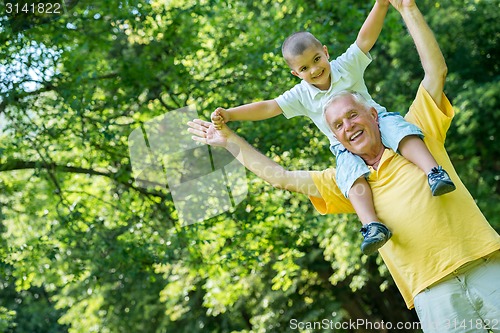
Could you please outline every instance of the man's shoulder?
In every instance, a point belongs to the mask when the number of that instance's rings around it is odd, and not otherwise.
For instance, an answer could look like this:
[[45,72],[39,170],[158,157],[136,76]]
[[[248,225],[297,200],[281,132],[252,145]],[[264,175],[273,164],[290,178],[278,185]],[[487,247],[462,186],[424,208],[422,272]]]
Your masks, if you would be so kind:
[[410,107],[408,112],[405,117],[407,121],[416,125],[423,131],[425,136],[432,136],[443,142],[454,115],[454,111],[451,104],[443,92],[441,107],[438,106],[422,85],[420,85],[415,98]]

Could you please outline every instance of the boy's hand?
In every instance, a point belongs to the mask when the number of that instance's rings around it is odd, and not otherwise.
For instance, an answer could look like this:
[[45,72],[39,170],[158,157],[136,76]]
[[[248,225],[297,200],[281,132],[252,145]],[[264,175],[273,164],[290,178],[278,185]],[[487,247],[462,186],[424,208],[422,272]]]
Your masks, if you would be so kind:
[[215,128],[215,129],[220,130],[222,127],[222,125],[229,121],[229,113],[224,109],[219,107],[213,112],[211,116],[211,120]]

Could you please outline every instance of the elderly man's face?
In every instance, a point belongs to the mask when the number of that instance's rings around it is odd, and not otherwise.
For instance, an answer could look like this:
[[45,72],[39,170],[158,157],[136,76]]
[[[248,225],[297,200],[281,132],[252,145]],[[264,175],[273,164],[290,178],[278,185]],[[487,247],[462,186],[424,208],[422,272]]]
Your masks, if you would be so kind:
[[367,107],[358,103],[350,94],[337,99],[326,108],[325,118],[329,126],[338,140],[349,151],[362,157],[368,154],[372,154],[378,151],[382,144],[378,124],[378,115],[376,110],[372,107]]

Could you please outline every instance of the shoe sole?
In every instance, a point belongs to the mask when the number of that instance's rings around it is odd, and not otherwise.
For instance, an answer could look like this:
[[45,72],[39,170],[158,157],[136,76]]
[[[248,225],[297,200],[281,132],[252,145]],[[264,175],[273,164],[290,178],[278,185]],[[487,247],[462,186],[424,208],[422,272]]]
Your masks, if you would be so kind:
[[376,252],[377,252],[377,250],[387,243],[388,240],[392,237],[392,233],[389,233],[388,237],[383,240],[375,242],[365,244],[364,247],[362,244],[361,249],[364,255],[370,255]]
[[441,185],[437,186],[432,192],[432,195],[435,196],[440,196],[453,191],[457,188],[456,187],[453,183],[446,183],[442,182]]

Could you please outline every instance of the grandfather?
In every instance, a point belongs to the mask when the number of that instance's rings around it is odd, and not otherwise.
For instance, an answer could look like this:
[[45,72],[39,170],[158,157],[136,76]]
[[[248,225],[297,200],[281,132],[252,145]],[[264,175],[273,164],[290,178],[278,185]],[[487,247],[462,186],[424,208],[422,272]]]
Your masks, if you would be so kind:
[[[400,12],[415,43],[425,74],[406,119],[421,128],[425,136],[424,141],[439,164],[447,170],[457,187],[456,191],[441,197],[432,197],[428,191],[418,190],[427,187],[427,177],[414,165],[382,144],[378,127],[378,114],[359,96],[346,91],[337,96],[325,107],[325,117],[335,135],[346,148],[362,157],[371,170],[368,180],[372,190],[375,208],[381,219],[393,232],[393,237],[379,251],[409,309],[415,307],[425,332],[487,332],[488,325],[493,332],[500,332],[500,236],[489,224],[477,206],[474,200],[459,178],[444,147],[445,136],[455,112],[443,91],[447,68],[442,54],[434,37],[413,0],[394,1],[390,3]],[[259,152],[225,126],[219,132],[208,122],[197,120],[190,122],[193,139],[203,143],[225,147],[247,168],[276,187],[306,194],[321,214],[353,213],[354,209],[335,184],[335,169],[328,169],[322,172],[288,171]]]

